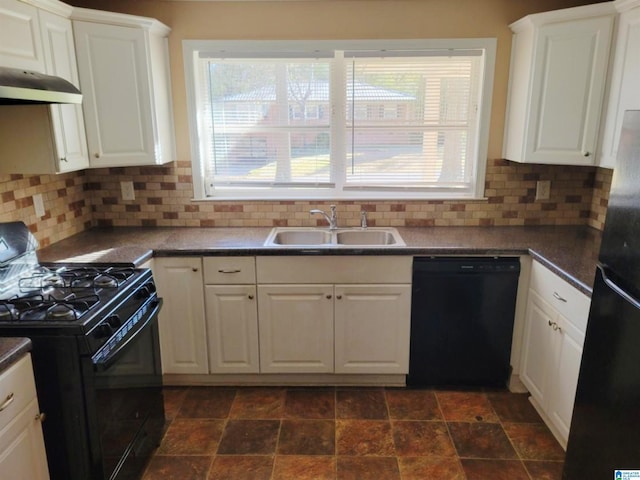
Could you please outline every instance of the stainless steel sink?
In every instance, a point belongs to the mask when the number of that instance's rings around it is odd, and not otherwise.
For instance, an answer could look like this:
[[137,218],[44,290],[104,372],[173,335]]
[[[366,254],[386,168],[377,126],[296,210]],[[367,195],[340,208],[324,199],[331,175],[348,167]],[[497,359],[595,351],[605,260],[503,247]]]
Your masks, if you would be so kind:
[[336,234],[336,240],[339,245],[386,245],[394,245],[397,241],[397,235],[388,230],[376,230],[365,229],[359,230],[341,231]]
[[395,228],[387,227],[353,228],[343,228],[335,230],[323,229],[312,227],[274,227],[263,245],[273,247],[302,247],[343,248],[357,247],[361,248],[390,247],[401,247],[406,245]]
[[329,231],[321,230],[305,230],[301,229],[291,230],[284,230],[280,229],[276,233],[273,239],[273,243],[277,245],[323,245],[332,242],[332,235]]

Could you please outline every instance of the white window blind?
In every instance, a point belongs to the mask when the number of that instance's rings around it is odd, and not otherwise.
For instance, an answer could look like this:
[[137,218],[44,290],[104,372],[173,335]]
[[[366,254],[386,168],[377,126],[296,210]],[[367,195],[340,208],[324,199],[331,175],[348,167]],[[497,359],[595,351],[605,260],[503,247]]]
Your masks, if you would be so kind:
[[[370,53],[349,52],[345,54],[347,109],[346,130],[347,144],[345,188],[466,188],[473,180],[475,158],[473,156],[477,133],[478,91],[480,80],[481,52],[417,52],[408,57],[406,53],[383,52],[374,56]],[[357,112],[366,105],[366,116]]]
[[268,43],[263,50],[253,49],[198,49],[196,44],[184,57],[192,60],[193,75],[190,108],[195,114],[192,129],[195,177],[203,182],[202,193],[222,198],[473,198],[481,195],[486,151],[488,113],[486,106],[491,90],[487,83],[487,48],[381,49],[327,49],[276,49]]
[[201,91],[203,136],[205,159],[205,176],[213,186],[277,187],[282,186],[318,186],[330,184],[329,152],[330,140],[329,61],[278,59],[225,60],[203,59],[200,64],[203,78]]

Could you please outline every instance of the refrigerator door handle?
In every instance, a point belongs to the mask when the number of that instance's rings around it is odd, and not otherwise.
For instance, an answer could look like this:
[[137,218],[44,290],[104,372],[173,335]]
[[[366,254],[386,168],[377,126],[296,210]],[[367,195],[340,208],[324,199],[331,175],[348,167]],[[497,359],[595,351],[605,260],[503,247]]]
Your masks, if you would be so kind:
[[605,269],[601,265],[597,265],[598,270],[599,270],[606,285],[617,294],[637,309],[640,309],[640,301],[632,296],[620,287],[609,278],[607,277]]

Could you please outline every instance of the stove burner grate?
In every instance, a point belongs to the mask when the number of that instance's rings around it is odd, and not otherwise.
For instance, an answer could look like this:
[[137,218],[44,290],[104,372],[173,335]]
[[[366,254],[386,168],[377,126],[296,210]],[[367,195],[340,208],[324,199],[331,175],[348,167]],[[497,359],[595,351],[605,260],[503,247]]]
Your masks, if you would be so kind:
[[127,281],[136,271],[130,267],[63,267],[56,270],[51,270],[42,266],[42,269],[28,276],[21,278],[18,283],[20,291],[25,292],[35,292],[52,288],[68,288],[74,291],[90,289],[96,290],[104,288],[117,288]]
[[7,300],[0,302],[0,321],[74,321],[78,319],[98,304],[100,299],[98,295],[94,294],[85,295],[78,297],[74,294],[72,294],[63,299],[57,299],[52,296],[40,296],[39,301],[23,301],[23,299],[11,300]]

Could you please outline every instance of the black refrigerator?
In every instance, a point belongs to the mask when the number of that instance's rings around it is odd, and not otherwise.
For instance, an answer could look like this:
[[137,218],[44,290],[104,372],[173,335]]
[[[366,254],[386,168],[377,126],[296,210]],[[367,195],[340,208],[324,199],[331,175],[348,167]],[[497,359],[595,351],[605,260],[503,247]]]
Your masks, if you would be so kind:
[[563,474],[563,479],[570,480],[627,478],[640,480],[640,476],[624,470],[640,471],[640,111],[627,111],[625,113],[596,274],[572,419]]

